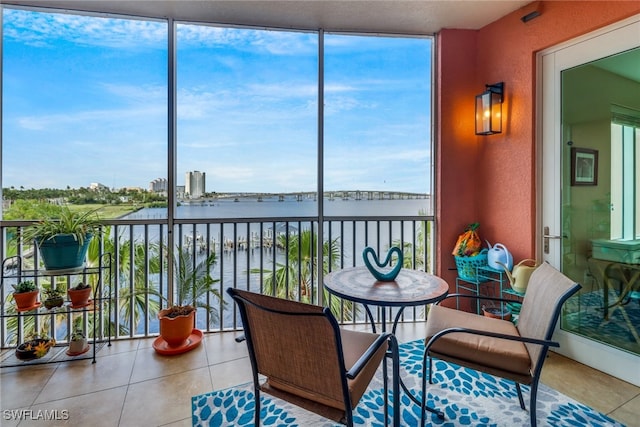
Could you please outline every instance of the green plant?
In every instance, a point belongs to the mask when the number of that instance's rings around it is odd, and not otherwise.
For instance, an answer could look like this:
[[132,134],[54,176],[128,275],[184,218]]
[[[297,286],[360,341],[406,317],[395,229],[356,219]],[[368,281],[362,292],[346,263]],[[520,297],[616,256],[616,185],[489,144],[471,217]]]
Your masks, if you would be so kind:
[[[210,293],[214,295],[216,299],[221,300],[219,290],[213,286],[218,280],[211,277],[210,272],[216,261],[216,256],[213,252],[204,258],[194,261],[191,255],[187,250],[177,247],[174,253],[174,266],[175,270],[174,279],[174,297],[172,301],[172,305],[168,307],[169,311],[165,315],[169,317],[175,317],[188,314],[198,308],[202,308],[209,313],[211,321],[218,319],[218,310],[216,305],[207,303],[206,295]],[[155,291],[151,292],[166,301],[169,299]]]
[[86,337],[82,329],[78,328],[75,328],[71,335],[71,341],[79,341],[85,339]]
[[77,285],[69,289],[72,290],[79,290],[86,289],[90,287],[89,283],[84,283],[82,282]]
[[46,299],[51,299],[60,298],[64,296],[64,292],[61,290],[57,288],[53,287],[53,284],[50,288],[45,288],[43,292]]
[[14,289],[14,293],[22,293],[31,292],[37,290],[37,287],[33,280],[26,280],[20,282],[16,285],[11,285]]
[[60,208],[56,213],[50,215],[25,229],[23,239],[27,241],[35,240],[39,244],[60,234],[68,234],[73,235],[75,240],[82,244],[87,236],[91,235],[96,236],[100,234],[102,229],[101,227],[102,223],[97,213],[98,209],[87,211],[74,211],[65,206]]

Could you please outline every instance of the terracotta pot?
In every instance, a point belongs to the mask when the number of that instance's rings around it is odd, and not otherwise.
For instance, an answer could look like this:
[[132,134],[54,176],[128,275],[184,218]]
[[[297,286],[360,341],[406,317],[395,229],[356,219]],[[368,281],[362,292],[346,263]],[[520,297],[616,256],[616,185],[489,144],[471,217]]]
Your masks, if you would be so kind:
[[482,308],[484,316],[492,318],[501,319],[509,321],[511,320],[512,316],[511,310],[507,306],[502,309],[499,307],[484,307]]
[[13,296],[18,310],[24,310],[31,307],[35,306],[37,299],[39,291],[35,289],[35,291],[28,292],[14,293]]
[[195,310],[186,315],[181,315],[174,317],[168,317],[167,314],[171,312],[171,307],[160,311],[158,315],[159,321],[160,336],[165,340],[170,347],[178,347],[184,345],[194,329],[195,323]]
[[91,287],[78,290],[70,289],[67,292],[68,295],[73,307],[80,307],[88,305],[89,300],[91,293]]

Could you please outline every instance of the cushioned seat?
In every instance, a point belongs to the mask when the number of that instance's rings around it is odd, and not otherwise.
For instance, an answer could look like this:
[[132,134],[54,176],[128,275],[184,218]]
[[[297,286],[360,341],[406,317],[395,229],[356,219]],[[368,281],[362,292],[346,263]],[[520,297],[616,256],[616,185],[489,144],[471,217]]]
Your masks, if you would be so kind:
[[[517,325],[505,320],[490,318],[437,305],[431,307],[428,315],[425,352],[423,361],[422,396],[426,396],[426,381],[432,382],[433,367],[432,358],[439,358],[453,363],[514,381],[517,390],[520,406],[526,410],[520,384],[530,385],[530,418],[532,427],[536,425],[535,405],[540,372],[549,347],[559,347],[558,343],[551,340],[563,304],[572,295],[580,289],[580,285],[574,282],[548,263],[543,263],[531,275],[525,296],[523,300]],[[484,296],[452,294],[446,298],[479,298],[501,302],[510,301],[502,298],[489,298]],[[422,410],[422,425],[425,421],[425,410]],[[426,399],[422,399],[424,409]]]
[[[530,377],[531,362],[528,352],[524,343],[517,341],[507,341],[503,339],[481,335],[465,333],[445,335],[430,348],[432,356],[444,358],[453,358],[475,363],[497,370],[510,372],[516,375]],[[486,317],[437,305],[432,307],[427,322],[427,342],[438,332],[445,329],[462,325],[468,328],[515,336],[519,336],[519,333],[513,322]]]

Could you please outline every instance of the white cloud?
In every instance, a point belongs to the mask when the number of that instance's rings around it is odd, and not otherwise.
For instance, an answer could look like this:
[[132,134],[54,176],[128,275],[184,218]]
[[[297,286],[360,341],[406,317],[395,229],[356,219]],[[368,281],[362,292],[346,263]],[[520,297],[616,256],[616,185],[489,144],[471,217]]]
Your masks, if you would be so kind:
[[49,13],[10,9],[6,9],[4,16],[5,38],[18,40],[23,43],[35,46],[54,46],[59,40],[65,40],[81,45],[87,45],[108,46],[122,48],[135,48],[143,46],[156,46],[160,48],[166,48],[168,31],[166,23],[161,21],[130,19],[120,19],[108,17],[75,15],[63,13]]

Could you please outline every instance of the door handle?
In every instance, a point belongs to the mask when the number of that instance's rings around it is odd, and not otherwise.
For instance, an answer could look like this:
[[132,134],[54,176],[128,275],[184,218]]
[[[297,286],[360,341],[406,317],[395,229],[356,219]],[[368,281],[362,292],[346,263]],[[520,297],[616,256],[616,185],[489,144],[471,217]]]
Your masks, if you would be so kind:
[[561,239],[561,235],[552,235],[550,234],[550,230],[548,226],[545,226],[543,230],[543,249],[545,254],[549,254],[550,248],[549,243],[549,239]]

